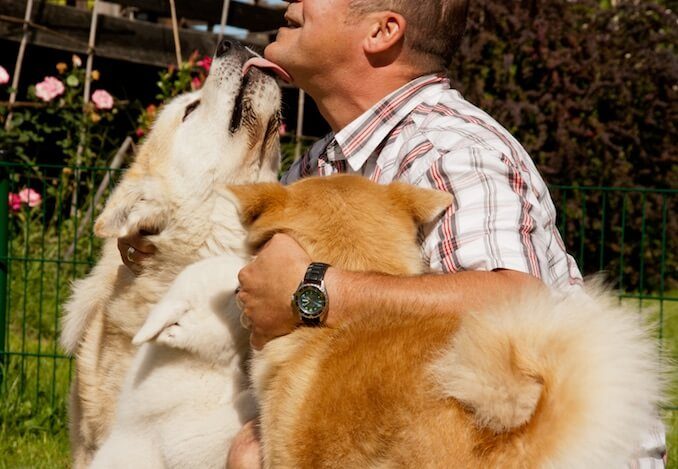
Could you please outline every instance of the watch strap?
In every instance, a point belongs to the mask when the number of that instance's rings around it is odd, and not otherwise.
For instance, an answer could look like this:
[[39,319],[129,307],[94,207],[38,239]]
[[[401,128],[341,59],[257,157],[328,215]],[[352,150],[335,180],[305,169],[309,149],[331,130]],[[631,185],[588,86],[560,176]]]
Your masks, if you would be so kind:
[[317,262],[312,262],[308,267],[304,279],[304,283],[311,283],[319,285],[322,283],[325,274],[330,265],[325,263]]
[[309,326],[315,327],[320,326],[323,324],[323,319],[320,317],[311,318],[307,317],[303,317],[302,320],[304,324],[304,325]]

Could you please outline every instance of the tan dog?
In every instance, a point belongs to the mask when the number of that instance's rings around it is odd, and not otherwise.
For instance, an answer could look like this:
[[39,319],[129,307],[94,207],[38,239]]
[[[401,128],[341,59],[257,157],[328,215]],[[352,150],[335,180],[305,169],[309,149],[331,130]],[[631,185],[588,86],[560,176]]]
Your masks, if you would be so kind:
[[[661,396],[662,386],[655,345],[634,314],[620,308],[606,294],[581,294],[559,299],[544,289],[497,301],[497,307],[435,316],[424,311],[398,311],[379,304],[338,329],[303,327],[266,345],[254,360],[252,378],[260,404],[262,446],[266,468],[527,468],[624,467],[646,428],[650,426]],[[327,262],[341,268],[398,275],[416,275],[422,272],[417,243],[417,226],[432,220],[451,202],[449,195],[398,184],[379,186],[353,175],[303,180],[286,188],[275,184],[234,187],[252,247],[258,247],[278,231],[293,235],[315,261]]]
[[[226,184],[276,180],[279,154],[278,134],[280,102],[280,92],[275,80],[256,69],[243,69],[244,63],[253,55],[243,47],[225,42],[220,46],[209,76],[201,90],[179,96],[163,108],[136,159],[108,201],[94,228],[98,236],[108,238],[100,261],[86,279],[75,282],[72,296],[66,305],[61,342],[66,351],[77,356],[76,377],[72,387],[70,409],[70,431],[74,468],[85,467],[108,434],[125,373],[136,350],[132,338],[144,322],[152,306],[158,301],[177,274],[187,265],[199,259],[221,254],[230,254],[248,259],[242,244],[244,233],[233,204],[217,193]],[[142,275],[135,277],[121,262],[115,238],[142,230],[158,233],[150,238],[157,248],[157,254],[147,262]],[[242,349],[247,349],[246,339],[239,344]]]

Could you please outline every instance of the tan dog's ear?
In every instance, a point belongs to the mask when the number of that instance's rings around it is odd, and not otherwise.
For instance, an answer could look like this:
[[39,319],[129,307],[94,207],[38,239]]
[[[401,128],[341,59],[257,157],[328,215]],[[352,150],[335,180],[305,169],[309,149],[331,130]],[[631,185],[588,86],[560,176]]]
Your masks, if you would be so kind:
[[388,190],[391,197],[395,202],[410,211],[416,224],[425,224],[431,222],[453,203],[453,197],[450,193],[437,190],[420,188],[416,186],[400,182],[396,182],[388,185]]
[[285,205],[287,198],[287,193],[285,188],[279,183],[256,183],[258,184],[236,185],[226,187],[236,196],[238,201],[240,217],[243,224],[247,227],[253,223],[265,212],[275,207],[280,208]]

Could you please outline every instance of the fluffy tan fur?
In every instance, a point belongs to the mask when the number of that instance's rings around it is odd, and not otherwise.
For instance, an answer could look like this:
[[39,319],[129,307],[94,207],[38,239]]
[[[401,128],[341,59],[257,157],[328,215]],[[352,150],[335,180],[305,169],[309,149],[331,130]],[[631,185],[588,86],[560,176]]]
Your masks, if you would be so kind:
[[[252,380],[260,402],[263,451],[266,468],[307,468],[484,467],[519,468],[624,467],[644,431],[650,426],[662,394],[662,381],[655,342],[633,314],[616,305],[600,288],[591,285],[588,292],[560,298],[543,289],[509,299],[488,310],[446,315],[385,311],[381,306],[338,328],[303,328],[271,342],[254,358]],[[313,258],[346,269],[408,275],[422,273],[416,237],[418,224],[434,219],[451,201],[448,195],[402,185],[378,186],[355,175],[303,180],[286,188],[274,185],[234,187],[252,247],[259,246],[275,232],[286,232],[295,237]]]
[[[108,238],[100,261],[87,278],[74,282],[72,296],[66,304],[61,339],[62,348],[76,356],[76,376],[72,387],[70,406],[70,430],[73,466],[79,468],[87,467],[92,457],[109,432],[125,374],[136,351],[131,340],[144,322],[152,306],[156,304],[177,275],[185,266],[202,258],[228,253],[246,258],[247,254],[242,241],[245,235],[232,202],[220,195],[226,183],[274,181],[277,173],[279,152],[277,133],[262,134],[278,117],[281,94],[275,80],[256,70],[251,71],[247,89],[241,90],[243,61],[247,58],[241,53],[216,58],[212,73],[201,90],[179,96],[163,108],[139,153],[109,199],[95,226],[97,236]],[[115,238],[142,230],[159,233],[150,237],[158,252],[145,263],[143,273],[136,277],[121,263]],[[243,97],[246,112],[243,125],[229,132],[235,99],[240,93]],[[252,133],[256,130],[256,143],[252,145]],[[193,110],[189,116],[186,111],[190,106]]]

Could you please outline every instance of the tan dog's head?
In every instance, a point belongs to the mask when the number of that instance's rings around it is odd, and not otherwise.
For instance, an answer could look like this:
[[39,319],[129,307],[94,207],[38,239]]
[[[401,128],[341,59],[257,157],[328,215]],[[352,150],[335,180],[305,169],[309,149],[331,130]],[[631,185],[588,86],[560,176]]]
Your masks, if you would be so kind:
[[303,179],[287,187],[274,183],[228,187],[238,199],[242,222],[248,230],[248,242],[253,252],[277,233],[282,232],[293,236],[315,261],[322,261],[345,269],[357,271],[375,271],[393,274],[417,274],[423,269],[417,237],[419,227],[434,220],[453,202],[449,193],[398,183],[379,185],[359,176],[338,175],[329,177]]
[[243,76],[243,65],[254,54],[239,44],[224,42],[218,48],[208,77],[200,90],[178,96],[162,108],[136,159],[108,201],[95,226],[95,233],[101,237],[117,237],[142,229],[159,232],[179,208],[188,211],[205,200],[213,190],[226,184],[271,181],[275,180],[279,163],[278,131],[280,119],[280,91],[275,79],[257,68],[249,68]]

